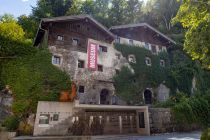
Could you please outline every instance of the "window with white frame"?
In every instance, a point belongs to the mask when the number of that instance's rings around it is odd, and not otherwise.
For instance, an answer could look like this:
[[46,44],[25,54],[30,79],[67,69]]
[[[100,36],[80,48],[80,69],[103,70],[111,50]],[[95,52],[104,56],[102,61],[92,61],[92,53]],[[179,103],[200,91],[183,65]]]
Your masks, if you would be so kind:
[[58,35],[57,36],[57,40],[62,41],[64,40],[64,36]]
[[52,58],[52,64],[56,65],[60,65],[61,63],[61,57],[59,56],[53,55]]
[[129,45],[133,45],[133,40],[131,39],[129,39]]
[[77,38],[72,38],[72,45],[74,46],[78,46],[79,42],[79,39]]
[[99,45],[99,52],[107,52],[107,47],[105,46]]
[[84,68],[85,66],[85,61],[81,60],[78,60],[78,68]]
[[40,114],[39,119],[39,124],[49,124],[50,115],[48,114]]
[[147,57],[145,59],[145,64],[149,66],[151,66],[152,65],[151,58]]
[[149,43],[145,43],[144,48],[148,49],[149,51]]
[[120,43],[120,37],[118,37],[115,39],[115,43]]
[[136,63],[136,59],[134,55],[129,55],[128,57],[128,61],[132,63]]
[[160,66],[165,67],[165,60],[160,60]]

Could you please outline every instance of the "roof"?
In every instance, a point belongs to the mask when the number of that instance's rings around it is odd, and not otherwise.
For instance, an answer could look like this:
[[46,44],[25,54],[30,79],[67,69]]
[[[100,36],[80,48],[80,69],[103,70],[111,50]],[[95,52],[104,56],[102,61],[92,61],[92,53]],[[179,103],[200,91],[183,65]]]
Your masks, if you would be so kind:
[[40,29],[42,29],[42,24],[45,23],[53,22],[68,21],[72,21],[85,19],[89,19],[91,21],[103,31],[113,39],[115,39],[115,35],[111,33],[108,29],[101,24],[90,16],[88,15],[75,15],[71,16],[63,16],[57,17],[47,18],[43,18],[41,19],[39,28],[37,34],[35,38],[34,45],[37,44],[37,39],[40,32]]
[[109,30],[123,29],[127,28],[138,27],[145,27],[145,26],[152,30],[160,35],[164,38],[173,43],[176,44],[176,42],[170,38],[159,31],[153,27],[146,23],[139,23],[135,24],[129,24],[116,26],[112,26]]

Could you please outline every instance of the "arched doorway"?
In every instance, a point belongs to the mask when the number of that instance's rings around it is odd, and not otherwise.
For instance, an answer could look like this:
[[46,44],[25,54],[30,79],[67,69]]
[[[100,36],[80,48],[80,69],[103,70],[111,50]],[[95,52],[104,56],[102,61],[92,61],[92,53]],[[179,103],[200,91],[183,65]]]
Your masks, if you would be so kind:
[[100,95],[100,104],[109,104],[108,98],[109,94],[109,91],[106,89],[102,89]]
[[152,92],[150,90],[146,89],[144,92],[144,96],[145,104],[152,104]]

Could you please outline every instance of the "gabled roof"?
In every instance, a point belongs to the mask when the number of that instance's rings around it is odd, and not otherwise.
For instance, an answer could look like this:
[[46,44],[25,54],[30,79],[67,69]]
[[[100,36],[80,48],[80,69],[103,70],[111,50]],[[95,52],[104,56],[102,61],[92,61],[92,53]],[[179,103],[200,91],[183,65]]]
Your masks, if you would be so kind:
[[115,35],[111,33],[108,29],[101,24],[90,16],[88,15],[75,15],[71,16],[63,16],[57,17],[47,18],[43,18],[41,19],[39,29],[36,36],[34,43],[34,45],[36,44],[38,36],[40,32],[39,30],[43,28],[42,27],[43,23],[55,22],[70,21],[83,20],[88,19],[94,23],[99,28],[109,36],[113,39],[115,39]]
[[135,24],[129,24],[116,26],[112,26],[109,30],[123,29],[127,28],[138,27],[145,27],[145,26],[152,30],[163,37],[164,38],[173,43],[176,44],[176,42],[170,38],[159,31],[153,27],[146,23],[139,23]]

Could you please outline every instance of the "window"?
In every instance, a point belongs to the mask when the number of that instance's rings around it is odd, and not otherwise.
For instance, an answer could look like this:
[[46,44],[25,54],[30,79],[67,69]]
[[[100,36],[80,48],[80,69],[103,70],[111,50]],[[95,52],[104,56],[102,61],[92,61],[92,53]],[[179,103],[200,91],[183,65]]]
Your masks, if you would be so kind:
[[162,46],[158,46],[159,48],[159,52],[163,51],[162,50]]
[[104,46],[99,45],[99,52],[107,52],[107,48],[108,47]]
[[59,119],[59,114],[53,114],[53,121],[58,121]]
[[39,124],[49,124],[49,120],[50,116],[49,114],[40,114],[39,119]]
[[52,64],[56,65],[60,65],[61,63],[61,58],[58,56],[52,56]]
[[165,60],[160,60],[160,66],[165,67]]
[[136,60],[134,55],[129,55],[128,57],[128,61],[132,63],[136,63]]
[[115,69],[115,73],[118,75],[120,73],[119,69]]
[[84,68],[84,61],[82,60],[78,60],[78,68]]
[[152,65],[151,60],[149,57],[146,57],[145,60],[146,65],[151,66]]
[[154,45],[150,46],[152,47],[152,53],[156,54],[157,53],[156,48],[156,46]]
[[80,93],[84,93],[84,91],[85,87],[83,86],[79,86],[78,92]]
[[149,43],[145,43],[144,47],[149,50]]
[[102,65],[98,65],[98,71],[104,72],[103,71],[103,66]]
[[133,45],[133,40],[131,39],[129,39],[129,44],[132,45]]
[[62,41],[64,40],[64,36],[58,35],[57,36],[57,40]]
[[115,43],[120,43],[120,37],[118,37],[115,39]]
[[144,112],[140,112],[138,113],[139,123],[139,128],[145,128],[144,114]]
[[120,54],[118,53],[115,54],[116,58],[116,59],[120,59]]
[[79,42],[79,39],[75,38],[72,38],[72,44],[73,46],[77,46]]

